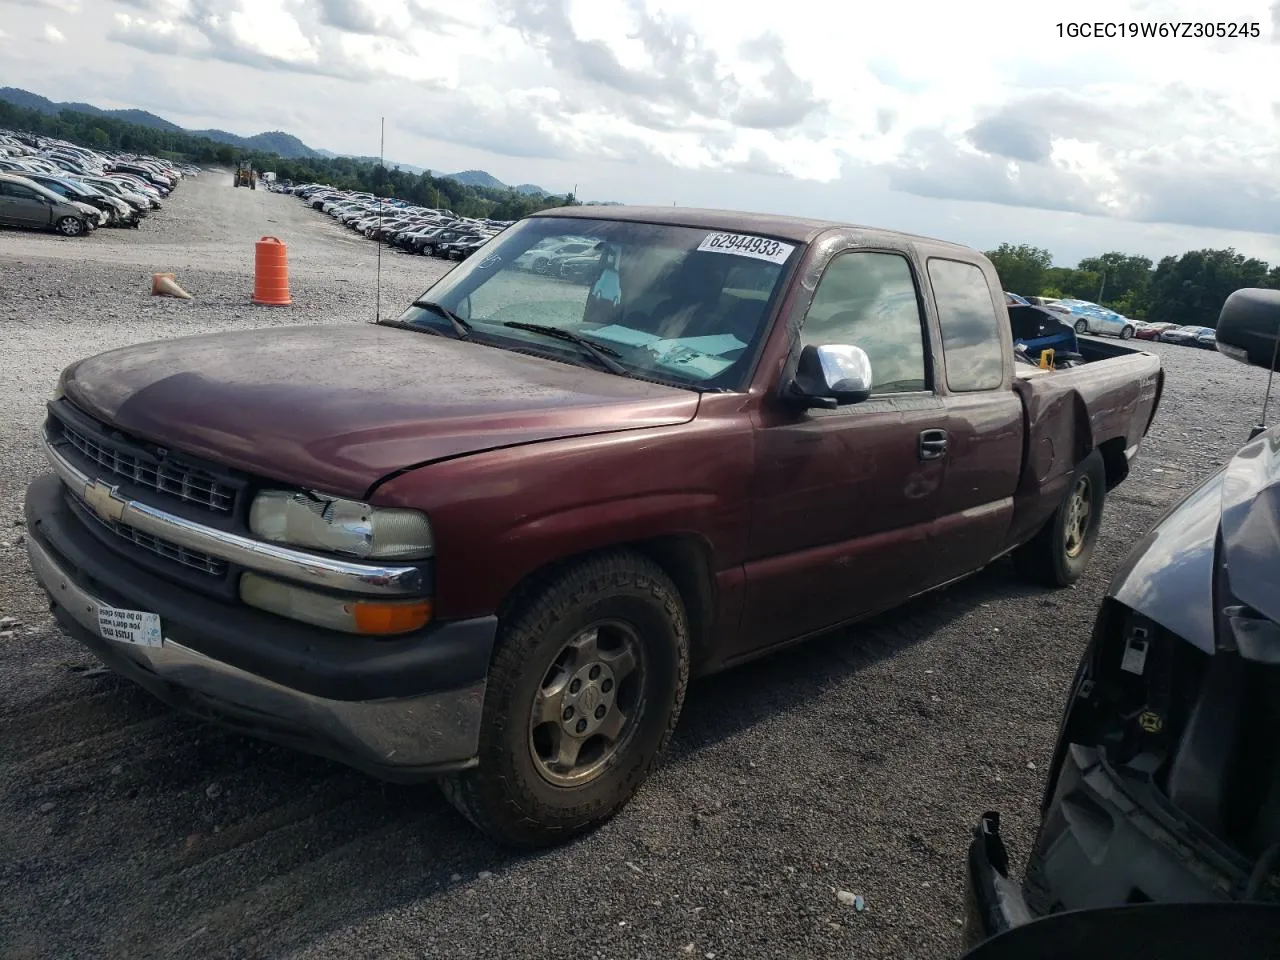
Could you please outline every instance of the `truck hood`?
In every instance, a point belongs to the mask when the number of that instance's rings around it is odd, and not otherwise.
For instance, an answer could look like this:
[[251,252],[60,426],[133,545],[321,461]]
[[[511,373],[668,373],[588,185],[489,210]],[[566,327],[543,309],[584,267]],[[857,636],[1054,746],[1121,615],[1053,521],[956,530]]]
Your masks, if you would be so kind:
[[362,497],[385,475],[406,467],[507,446],[636,428],[676,425],[693,419],[700,398],[696,392],[627,378],[538,357],[402,329],[362,324],[282,328],[224,333],[139,344],[90,357],[69,369],[64,378],[65,395],[85,412],[137,437],[263,477],[346,496]]
[[1219,534],[1231,593],[1240,601],[1280,624],[1280,594],[1274,586],[1280,582],[1280,427],[1267,431],[1243,447],[1223,469],[1208,479],[1168,512],[1135,547],[1114,578],[1109,595],[1210,654],[1216,650],[1215,627],[1217,620],[1213,591],[1214,561]]

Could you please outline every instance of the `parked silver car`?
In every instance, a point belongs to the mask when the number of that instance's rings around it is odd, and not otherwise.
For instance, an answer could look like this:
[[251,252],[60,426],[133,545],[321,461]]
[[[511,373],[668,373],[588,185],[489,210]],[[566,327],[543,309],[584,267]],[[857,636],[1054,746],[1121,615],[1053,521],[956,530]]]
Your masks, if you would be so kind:
[[42,229],[52,229],[65,236],[76,237],[94,229],[99,221],[100,211],[81,203],[66,199],[23,177],[9,174],[0,174],[0,225]]
[[1104,334],[1129,339],[1136,333],[1137,327],[1134,321],[1114,311],[1091,302],[1072,299],[1065,299],[1058,302],[1070,310],[1070,319],[1077,334]]

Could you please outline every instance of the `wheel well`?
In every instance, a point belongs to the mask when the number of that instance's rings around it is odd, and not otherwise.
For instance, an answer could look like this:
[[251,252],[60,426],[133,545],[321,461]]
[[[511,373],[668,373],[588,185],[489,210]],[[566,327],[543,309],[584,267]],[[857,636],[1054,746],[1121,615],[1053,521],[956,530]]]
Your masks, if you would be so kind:
[[1126,479],[1129,472],[1129,464],[1125,454],[1125,440],[1122,436],[1104,441],[1097,447],[1102,456],[1106,477],[1106,488],[1109,492]]
[[605,553],[630,551],[645,557],[659,566],[671,579],[678,591],[685,608],[690,635],[690,661],[696,668],[708,646],[715,618],[716,596],[710,547],[698,537],[686,534],[675,534],[614,544],[609,547],[568,556],[549,563],[527,575],[503,598],[496,611],[500,621],[514,608],[567,568],[591,557]]

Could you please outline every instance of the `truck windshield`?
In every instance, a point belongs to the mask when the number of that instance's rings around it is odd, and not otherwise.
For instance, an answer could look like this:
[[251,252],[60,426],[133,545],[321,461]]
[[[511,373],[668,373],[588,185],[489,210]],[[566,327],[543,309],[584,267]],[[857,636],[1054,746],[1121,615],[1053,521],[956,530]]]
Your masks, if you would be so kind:
[[[546,353],[576,363],[585,362],[582,350],[571,343],[507,326],[512,323],[558,327],[607,349],[626,373],[699,389],[741,390],[789,264],[798,256],[798,246],[769,237],[647,223],[555,217],[534,217],[521,221],[498,235],[424,293],[420,300],[440,305],[468,322],[473,338],[490,344]],[[439,311],[413,306],[392,323],[449,332],[452,328]]]

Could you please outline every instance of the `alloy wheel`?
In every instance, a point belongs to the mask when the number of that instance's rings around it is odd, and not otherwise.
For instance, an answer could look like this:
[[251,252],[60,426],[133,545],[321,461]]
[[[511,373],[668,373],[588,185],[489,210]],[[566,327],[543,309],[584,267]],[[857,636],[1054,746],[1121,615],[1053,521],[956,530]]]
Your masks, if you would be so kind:
[[583,630],[561,648],[534,697],[529,720],[529,750],[540,776],[557,787],[577,787],[594,780],[630,741],[636,729],[644,677],[642,646],[633,628],[618,621],[606,621]]
[[1088,476],[1081,476],[1077,481],[1068,500],[1064,542],[1067,557],[1073,559],[1080,555],[1084,547],[1090,520],[1092,507],[1091,500],[1091,484]]

